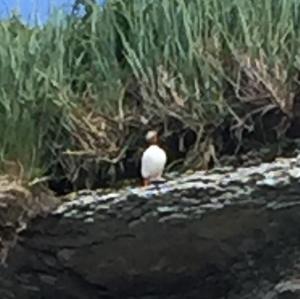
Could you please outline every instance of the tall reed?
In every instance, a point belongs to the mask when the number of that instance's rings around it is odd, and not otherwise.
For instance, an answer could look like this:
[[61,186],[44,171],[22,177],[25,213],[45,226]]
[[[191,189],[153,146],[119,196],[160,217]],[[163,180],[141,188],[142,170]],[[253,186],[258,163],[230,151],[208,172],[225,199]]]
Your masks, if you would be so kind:
[[[114,163],[122,159],[120,154],[130,135],[141,132],[141,116],[151,125],[162,125],[166,134],[174,129],[171,124],[175,121],[183,128],[189,127],[198,137],[186,160],[186,166],[196,162],[199,167],[203,167],[203,161],[214,155],[214,140],[208,140],[208,128],[216,128],[226,121],[247,129],[249,108],[261,112],[266,108],[279,109],[288,115],[292,115],[295,96],[299,90],[298,78],[300,65],[300,1],[293,0],[109,0],[104,7],[92,6],[92,13],[84,19],[74,16],[65,16],[62,23],[58,14],[53,15],[45,26],[29,28],[23,25],[16,18],[0,22],[0,160],[4,171],[8,161],[18,161],[23,166],[27,179],[49,173],[59,165],[67,172],[75,173],[85,160],[85,154]],[[136,141],[133,137],[131,146]]]

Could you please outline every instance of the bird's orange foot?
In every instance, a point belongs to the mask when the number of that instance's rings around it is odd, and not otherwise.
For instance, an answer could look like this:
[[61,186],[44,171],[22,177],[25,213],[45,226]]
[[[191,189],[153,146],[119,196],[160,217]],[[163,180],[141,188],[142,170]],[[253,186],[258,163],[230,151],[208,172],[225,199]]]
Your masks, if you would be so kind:
[[145,188],[150,185],[150,184],[149,180],[145,179],[143,181],[143,187]]

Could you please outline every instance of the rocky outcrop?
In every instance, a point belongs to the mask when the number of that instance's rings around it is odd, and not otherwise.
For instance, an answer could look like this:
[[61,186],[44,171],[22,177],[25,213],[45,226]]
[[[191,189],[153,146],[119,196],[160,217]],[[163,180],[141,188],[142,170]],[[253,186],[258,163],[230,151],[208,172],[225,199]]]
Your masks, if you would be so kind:
[[47,214],[57,206],[59,205],[58,199],[48,190],[37,184],[33,184],[29,187],[26,188],[21,182],[21,181],[9,176],[0,176],[0,265],[6,258],[10,247],[14,246],[18,233],[26,228],[27,222],[38,215],[43,214]]
[[73,201],[64,204],[48,216],[36,218],[22,234],[17,244],[10,253],[6,265],[0,270],[0,299],[21,299],[62,298],[66,299],[99,298],[187,298],[216,299],[221,298],[244,299],[248,298],[267,299],[299,298],[299,284],[298,279],[300,260],[300,166],[295,159],[282,159],[272,163],[248,168],[225,168],[196,173],[170,181],[162,185],[144,190],[137,188],[101,196],[96,192],[83,192]]

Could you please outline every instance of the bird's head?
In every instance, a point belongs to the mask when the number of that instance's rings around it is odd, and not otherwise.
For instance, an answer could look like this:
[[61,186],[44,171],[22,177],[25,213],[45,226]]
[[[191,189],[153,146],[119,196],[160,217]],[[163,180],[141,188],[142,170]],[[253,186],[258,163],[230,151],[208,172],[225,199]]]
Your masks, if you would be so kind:
[[157,144],[158,142],[158,135],[157,131],[153,130],[149,131],[148,131],[145,137],[146,140],[148,144],[153,145],[153,144]]

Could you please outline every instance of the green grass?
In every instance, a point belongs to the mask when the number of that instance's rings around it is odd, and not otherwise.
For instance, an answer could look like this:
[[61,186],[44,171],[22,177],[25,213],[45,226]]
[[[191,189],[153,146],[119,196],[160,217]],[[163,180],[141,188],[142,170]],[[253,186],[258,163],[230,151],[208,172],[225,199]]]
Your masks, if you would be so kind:
[[[73,176],[91,154],[99,160],[116,157],[124,145],[133,146],[136,140],[128,137],[144,131],[140,118],[141,114],[152,126],[162,126],[165,133],[172,131],[174,121],[180,124],[179,128],[189,128],[197,134],[198,138],[186,161],[186,165],[193,163],[203,167],[203,159],[209,159],[213,153],[214,141],[209,141],[208,127],[217,127],[228,121],[240,128],[248,128],[246,118],[251,109],[264,108],[271,104],[291,116],[295,95],[299,90],[298,78],[300,65],[300,2],[296,0],[132,0],[110,0],[104,9],[95,6],[91,15],[84,22],[75,16],[65,17],[64,24],[59,25],[58,16],[54,16],[43,28],[27,28],[14,19],[0,23],[0,161],[18,161],[23,165],[27,179],[55,171],[58,165]],[[126,92],[134,89],[136,97]],[[72,151],[74,155],[64,155],[67,150]]]

